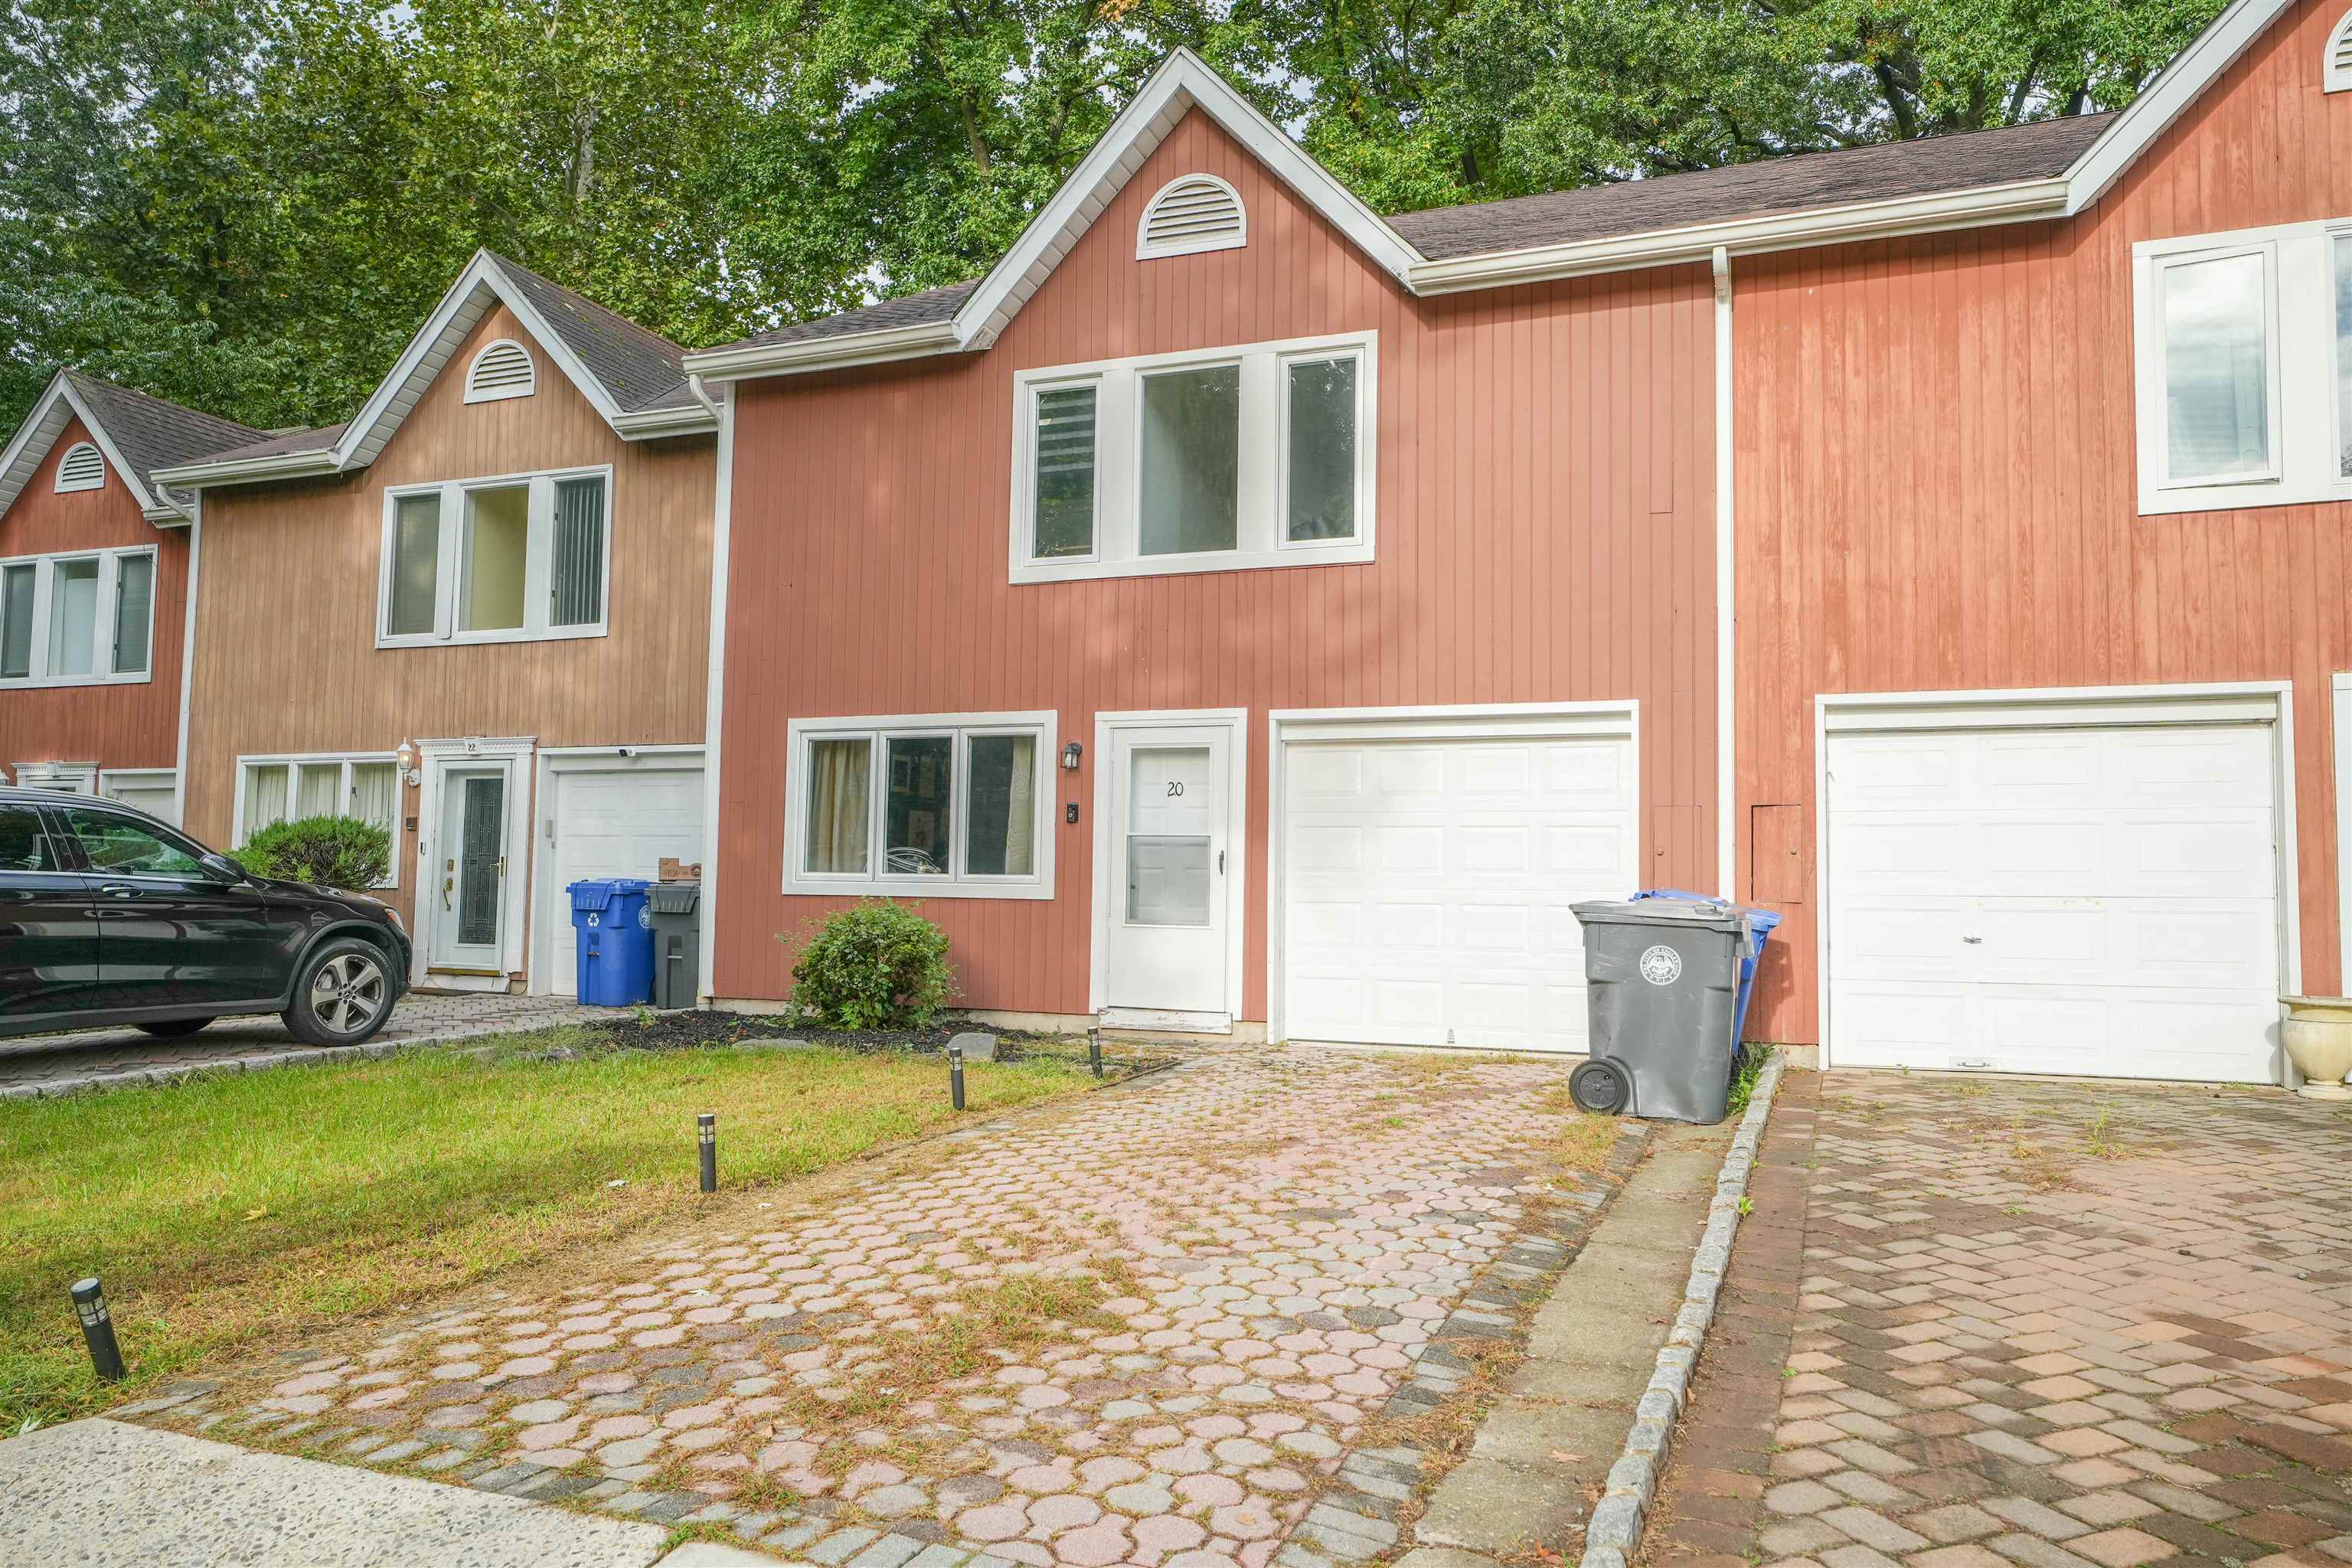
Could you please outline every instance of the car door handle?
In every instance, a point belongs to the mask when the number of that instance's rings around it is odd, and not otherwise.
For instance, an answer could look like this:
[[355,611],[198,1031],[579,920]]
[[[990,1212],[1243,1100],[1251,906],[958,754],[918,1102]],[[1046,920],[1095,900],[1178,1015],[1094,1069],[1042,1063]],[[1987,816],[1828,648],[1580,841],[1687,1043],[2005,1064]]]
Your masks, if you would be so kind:
[[132,899],[139,895],[140,890],[136,886],[118,883],[101,884],[96,890],[100,894],[120,900]]

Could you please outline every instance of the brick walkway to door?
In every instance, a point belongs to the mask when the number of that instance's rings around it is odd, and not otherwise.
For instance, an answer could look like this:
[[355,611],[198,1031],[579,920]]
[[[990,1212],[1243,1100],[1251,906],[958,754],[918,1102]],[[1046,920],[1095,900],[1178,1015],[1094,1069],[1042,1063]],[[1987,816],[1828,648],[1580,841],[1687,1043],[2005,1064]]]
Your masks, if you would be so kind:
[[1643,1550],[1649,1568],[2136,1568],[2180,1556],[2245,1568],[2343,1568],[2352,1550],[2352,1112],[2280,1093],[2042,1080],[1799,1074],[1784,1084],[1695,1400]]

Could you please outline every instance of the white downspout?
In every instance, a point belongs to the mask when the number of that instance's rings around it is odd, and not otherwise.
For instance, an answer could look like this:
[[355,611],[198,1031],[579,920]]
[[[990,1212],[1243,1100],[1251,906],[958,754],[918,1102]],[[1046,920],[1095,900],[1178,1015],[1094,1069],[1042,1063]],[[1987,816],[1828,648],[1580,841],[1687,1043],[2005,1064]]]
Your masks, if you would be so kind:
[[1717,771],[1718,864],[1717,881],[1722,897],[1737,899],[1737,814],[1735,756],[1735,670],[1734,479],[1732,285],[1729,253],[1718,245],[1712,254],[1715,302],[1716,553]]
[[700,952],[697,984],[698,999],[707,1006],[714,996],[717,906],[721,840],[719,815],[723,685],[731,522],[732,464],[737,399],[731,388],[722,388],[720,400],[714,405],[698,376],[689,378],[690,390],[719,416],[706,687],[705,773],[705,823],[702,849]]
[[187,830],[188,759],[194,666],[196,640],[203,500],[203,490],[197,489],[185,510],[188,518],[189,549],[184,607],[183,666],[179,698],[174,788],[174,817],[183,830]]

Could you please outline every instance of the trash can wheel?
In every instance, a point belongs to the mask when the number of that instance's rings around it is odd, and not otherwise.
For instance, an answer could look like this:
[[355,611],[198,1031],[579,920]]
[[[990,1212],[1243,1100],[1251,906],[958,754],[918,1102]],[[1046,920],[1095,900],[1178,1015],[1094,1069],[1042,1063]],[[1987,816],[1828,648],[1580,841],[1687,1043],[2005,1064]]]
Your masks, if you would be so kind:
[[1591,1113],[1614,1115],[1623,1113],[1632,1101],[1632,1085],[1627,1071],[1615,1061],[1593,1058],[1572,1070],[1569,1084],[1571,1100],[1581,1110]]

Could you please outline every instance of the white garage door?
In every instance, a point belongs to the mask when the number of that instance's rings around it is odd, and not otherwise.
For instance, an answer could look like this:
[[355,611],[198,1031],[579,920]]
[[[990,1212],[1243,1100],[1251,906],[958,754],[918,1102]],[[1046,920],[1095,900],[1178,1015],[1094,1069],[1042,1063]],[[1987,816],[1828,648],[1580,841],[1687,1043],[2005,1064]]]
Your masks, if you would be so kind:
[[1292,1039],[1581,1052],[1587,1035],[1583,957],[1573,902],[1633,891],[1636,860],[1633,749],[1629,736],[1328,741],[1286,745],[1284,765],[1284,1033]]
[[1828,873],[1830,1033],[1835,1064],[2206,1080],[2273,1081],[2280,967],[2273,738],[2268,725],[2232,724],[1834,735],[1828,742]]
[[692,766],[582,771],[561,768],[551,774],[552,798],[546,813],[554,825],[548,908],[542,915],[550,957],[546,988],[559,994],[574,994],[576,975],[575,935],[566,888],[576,879],[602,877],[656,878],[662,857],[695,863],[702,856],[703,773],[698,763]]

